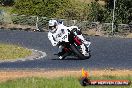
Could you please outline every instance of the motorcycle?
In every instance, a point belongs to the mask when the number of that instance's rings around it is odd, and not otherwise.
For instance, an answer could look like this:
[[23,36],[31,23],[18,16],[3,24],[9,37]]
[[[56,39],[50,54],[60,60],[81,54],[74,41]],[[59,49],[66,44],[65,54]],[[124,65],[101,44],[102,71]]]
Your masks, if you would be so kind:
[[[76,26],[75,28],[71,29],[73,30],[66,29],[68,30],[61,29],[61,31],[59,35],[58,36],[58,42],[59,40],[58,46],[62,46],[63,48],[62,47],[62,52],[61,52],[56,55],[61,56],[63,57],[60,59],[63,59],[68,56],[75,56],[79,58],[80,59],[87,59],[91,57],[90,50],[89,48],[90,44],[89,45],[85,45],[81,39],[76,35],[81,34],[81,31],[77,30]],[[82,52],[81,45],[84,44],[86,52],[87,52],[87,55],[82,54]]]

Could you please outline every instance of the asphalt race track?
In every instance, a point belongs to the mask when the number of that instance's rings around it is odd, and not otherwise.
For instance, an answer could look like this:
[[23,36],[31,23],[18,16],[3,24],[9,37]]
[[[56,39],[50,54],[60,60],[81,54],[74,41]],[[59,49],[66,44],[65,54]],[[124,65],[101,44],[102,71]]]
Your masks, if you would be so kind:
[[57,50],[57,48],[52,46],[50,42],[47,37],[47,33],[45,32],[32,32],[18,31],[0,30],[0,43],[5,43],[18,44],[31,49],[36,49],[41,51],[46,52],[47,56],[44,58],[37,60],[18,61],[14,62],[4,62],[0,63],[0,69],[23,69],[27,68],[32,69],[36,68],[49,69],[81,69],[82,67],[85,68],[105,69],[109,68],[120,69],[131,69],[132,67],[132,39],[111,38],[101,37],[89,37],[92,43],[91,48],[91,53],[92,57],[89,59],[83,60],[79,60],[75,58],[68,58],[65,60],[59,60],[58,57],[53,55]]

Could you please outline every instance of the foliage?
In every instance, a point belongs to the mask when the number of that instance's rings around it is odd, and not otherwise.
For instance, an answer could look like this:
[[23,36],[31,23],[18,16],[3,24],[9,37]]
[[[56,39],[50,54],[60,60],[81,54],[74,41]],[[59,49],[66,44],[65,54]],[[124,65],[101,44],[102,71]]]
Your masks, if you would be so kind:
[[74,19],[79,19],[77,20],[82,19],[87,17],[85,17],[86,15],[87,9],[87,5],[85,4],[79,3],[81,2],[77,2],[74,0],[36,0],[38,1],[34,0],[18,0],[15,2],[13,14],[14,13],[28,15],[34,15],[48,17],[55,18],[53,17],[59,18]]
[[30,15],[34,15],[48,17],[53,17],[57,11],[57,10],[63,6],[64,8],[66,6],[68,2],[66,2],[70,0],[17,0],[15,3],[14,8],[14,12],[18,14]]
[[[116,0],[115,7],[115,23],[125,23],[129,24],[132,20],[132,6],[131,8],[132,4],[132,1],[130,0]],[[111,13],[112,14],[113,5],[114,1],[113,3],[114,0],[107,0],[106,3],[106,7],[108,11],[108,13]]]
[[87,4],[80,2],[76,2],[76,0],[70,0],[69,4],[67,4],[67,7],[63,7],[59,9],[56,13],[56,16],[58,17],[67,18],[65,19],[79,20],[87,20],[88,7]]
[[98,21],[102,21],[103,17],[102,14],[103,16],[103,9],[101,5],[97,2],[91,2],[89,5],[89,12],[88,16],[89,14],[88,18],[90,21],[94,21],[94,22]]
[[35,25],[36,23],[36,17],[22,16],[12,16],[12,22],[15,24],[28,25]]
[[[111,22],[112,20],[112,14],[113,4],[113,0],[103,0],[107,3],[106,4],[105,6],[98,3],[98,0],[93,1],[95,2],[88,3],[82,2],[75,0],[16,0],[14,7],[14,9],[13,13],[19,14],[40,16],[52,18],[70,19],[81,20],[97,21],[102,22]],[[132,4],[131,0],[116,0],[115,18],[115,23],[129,23],[131,22],[132,14],[132,7],[131,9]]]
[[130,24],[128,23],[132,22],[132,1],[130,0],[117,0],[116,3],[116,8],[115,13],[116,11],[115,15],[116,17],[116,22],[119,23],[125,23]]
[[[90,4],[89,5],[90,10],[89,13],[90,11],[89,16],[89,20],[92,21],[107,22],[111,22],[112,20],[112,13],[114,2],[114,0],[106,0],[105,3],[106,1],[106,5],[104,6],[101,5],[97,2],[93,2]],[[116,0],[115,15],[115,23],[119,24],[120,23],[127,23],[127,24],[131,23],[132,19],[132,7],[131,9],[132,4],[131,0]]]
[[14,0],[0,0],[0,4],[4,6],[12,6],[14,4]]

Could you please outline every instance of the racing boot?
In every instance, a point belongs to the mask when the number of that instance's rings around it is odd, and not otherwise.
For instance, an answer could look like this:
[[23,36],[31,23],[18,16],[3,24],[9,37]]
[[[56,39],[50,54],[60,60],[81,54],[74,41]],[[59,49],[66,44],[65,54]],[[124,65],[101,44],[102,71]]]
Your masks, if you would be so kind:
[[79,46],[81,46],[82,54],[85,56],[89,56],[89,52],[88,54],[87,49],[85,45],[83,44],[81,45]]
[[58,54],[59,58],[59,59],[63,59],[68,55],[63,48],[65,48],[63,46],[59,46]]
[[89,46],[91,45],[91,42],[84,40],[83,42],[84,44],[87,48],[87,52],[90,52]]
[[62,50],[63,51],[58,54],[60,60],[61,59],[65,59],[65,57],[69,55],[69,53]]

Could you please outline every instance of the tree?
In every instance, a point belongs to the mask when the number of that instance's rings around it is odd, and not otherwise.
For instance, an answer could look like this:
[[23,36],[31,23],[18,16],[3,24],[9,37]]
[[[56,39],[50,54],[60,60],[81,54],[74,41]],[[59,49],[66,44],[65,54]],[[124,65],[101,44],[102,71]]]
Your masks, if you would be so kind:
[[87,15],[85,14],[88,14],[88,7],[86,3],[78,2],[75,1],[77,0],[69,0],[69,2],[65,3],[65,7],[62,6],[61,8],[57,10],[56,15],[59,19],[60,16],[62,18],[76,20],[86,20],[87,19]]
[[14,4],[14,0],[0,0],[0,4],[4,6],[12,6]]
[[78,2],[75,0],[17,0],[15,3],[14,7],[14,11],[13,12],[17,14],[32,15],[43,16],[53,18],[59,18],[63,19],[61,18],[68,19],[74,19],[81,20],[79,19],[83,20],[85,18],[86,20],[87,16],[86,14],[88,13],[88,7],[86,3]]
[[[115,22],[118,23],[130,23],[132,19],[130,19],[132,16],[132,11],[131,13],[132,7],[131,8],[132,4],[132,1],[130,0],[116,0],[115,16]],[[113,3],[114,0],[109,0],[105,3],[107,3],[106,6],[107,9],[109,13],[112,13],[113,5],[114,1]]]
[[89,9],[88,20],[91,21],[95,21],[93,22],[99,21],[100,22],[104,21],[104,15],[105,15],[104,11],[105,11],[103,6],[99,4],[99,3],[95,1],[96,2],[91,2],[89,5]]
[[[105,0],[106,4],[105,6],[101,6],[98,2],[93,2],[89,4],[89,14],[88,19],[91,21],[108,22],[111,22],[112,20],[112,12],[114,4],[114,2],[113,2],[114,0]],[[132,1],[130,0],[116,0],[115,16],[115,23],[119,24],[120,23],[128,23],[126,24],[132,23],[132,6],[131,8],[132,4]]]
[[18,14],[31,15],[36,15],[40,16],[51,17],[55,16],[57,11],[58,11],[58,9],[65,7],[66,7],[69,0],[17,0],[15,3],[14,8],[14,12]]

